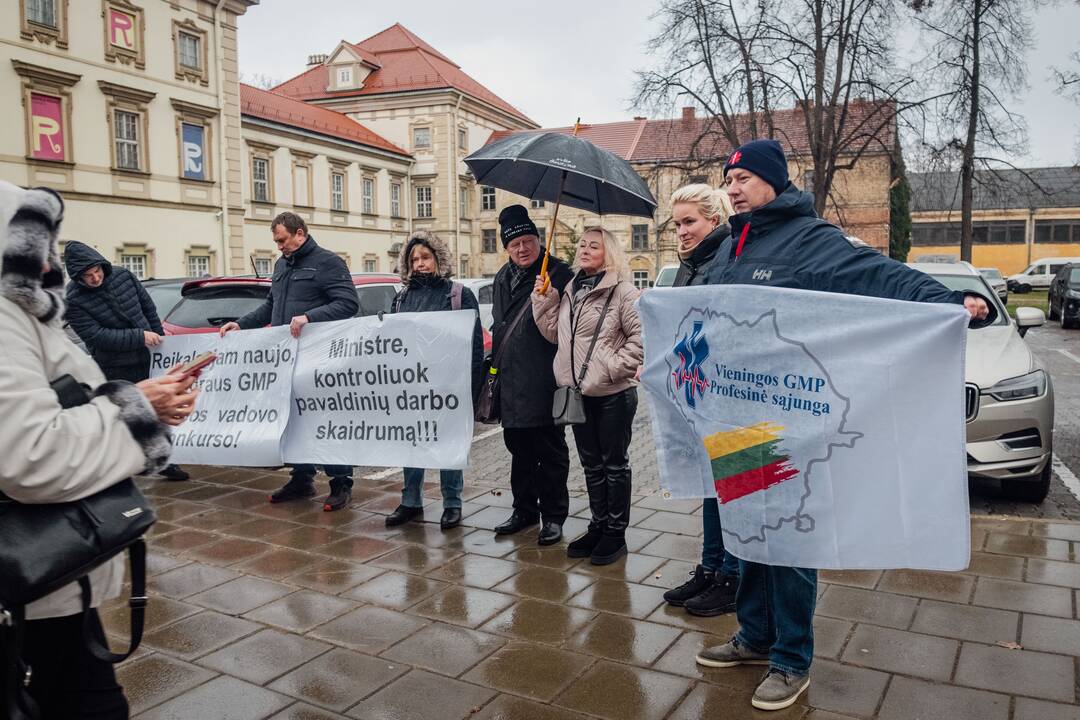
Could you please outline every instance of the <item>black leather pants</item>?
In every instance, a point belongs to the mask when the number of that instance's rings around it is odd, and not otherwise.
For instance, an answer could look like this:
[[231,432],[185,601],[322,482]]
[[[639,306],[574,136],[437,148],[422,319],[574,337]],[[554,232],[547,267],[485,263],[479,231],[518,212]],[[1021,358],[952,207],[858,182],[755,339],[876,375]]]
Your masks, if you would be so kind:
[[573,426],[577,449],[584,471],[592,515],[589,530],[600,530],[606,535],[622,537],[628,525],[631,500],[631,470],[628,454],[632,431],[632,423],[637,407],[636,387],[609,396],[584,398],[586,423]]

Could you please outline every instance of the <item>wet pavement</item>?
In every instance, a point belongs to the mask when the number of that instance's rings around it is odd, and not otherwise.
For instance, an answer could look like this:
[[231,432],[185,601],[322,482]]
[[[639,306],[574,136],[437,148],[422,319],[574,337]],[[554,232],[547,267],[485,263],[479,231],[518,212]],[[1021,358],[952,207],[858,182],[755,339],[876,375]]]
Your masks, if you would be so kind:
[[[149,541],[150,603],[142,648],[118,670],[136,718],[218,720],[363,718],[503,720],[753,718],[840,720],[846,718],[1024,720],[1078,720],[1080,629],[1080,522],[974,517],[972,565],[964,574],[905,571],[823,572],[816,621],[816,650],[810,690],[793,709],[771,714],[751,710],[749,700],[762,668],[704,669],[693,662],[700,647],[725,641],[735,628],[735,617],[697,618],[663,604],[662,591],[684,581],[700,553],[700,503],[666,500],[644,489],[635,497],[627,558],[605,568],[565,557],[565,544],[540,549],[533,527],[516,536],[496,538],[490,529],[509,515],[510,493],[498,470],[467,474],[463,526],[444,533],[437,527],[441,506],[435,473],[428,473],[426,521],[387,530],[383,519],[399,502],[401,472],[363,470],[348,510],[324,514],[316,501],[270,506],[265,495],[284,481],[284,472],[194,467],[190,483],[140,480],[160,516]],[[128,614],[122,599],[101,610],[115,643],[126,638]],[[574,491],[566,533],[570,539],[585,528],[586,498]]]

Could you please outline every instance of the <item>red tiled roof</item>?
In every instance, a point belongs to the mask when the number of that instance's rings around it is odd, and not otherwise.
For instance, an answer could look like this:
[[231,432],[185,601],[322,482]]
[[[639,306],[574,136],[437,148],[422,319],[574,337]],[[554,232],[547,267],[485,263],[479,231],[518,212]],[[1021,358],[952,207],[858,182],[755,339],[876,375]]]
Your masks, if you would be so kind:
[[307,104],[285,96],[241,83],[240,88],[241,114],[304,129],[324,135],[354,142],[408,157],[410,153],[387,140],[344,114],[317,106]]
[[[733,149],[713,118],[699,117],[691,119],[638,120],[581,126],[577,135],[631,162],[657,162],[686,160],[692,157],[700,160],[725,158]],[[782,144],[789,155],[809,155],[810,149],[803,112],[793,109],[773,112],[774,136]],[[852,135],[873,135],[886,117],[882,104],[855,101],[849,104],[849,114],[845,125]],[[892,149],[895,134],[895,122],[890,122],[882,129],[870,150]],[[744,115],[737,119],[738,136],[749,140],[750,116]],[[572,126],[516,132],[557,132],[569,134],[574,130]],[[497,131],[488,139],[489,143],[510,135],[514,131]],[[763,125],[759,122],[759,136],[767,135]]]
[[312,100],[380,94],[430,89],[453,88],[496,107],[531,125],[536,124],[520,111],[493,93],[461,70],[458,65],[398,23],[369,38],[351,46],[359,52],[373,55],[379,66],[364,81],[361,89],[328,92],[329,68],[324,65],[317,66],[275,87],[275,92],[302,100]]

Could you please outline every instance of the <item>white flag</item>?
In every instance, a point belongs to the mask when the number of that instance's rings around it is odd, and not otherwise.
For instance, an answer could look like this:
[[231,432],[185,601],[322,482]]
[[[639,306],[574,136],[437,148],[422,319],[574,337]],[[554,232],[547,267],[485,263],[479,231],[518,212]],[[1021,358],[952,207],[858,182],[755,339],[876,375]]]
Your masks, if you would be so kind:
[[906,302],[840,294],[747,286],[707,286],[649,291],[639,301],[645,348],[643,384],[653,399],[653,422],[662,486],[675,497],[718,497],[725,548],[742,559],[776,565],[822,568],[915,568],[958,570],[967,567],[970,551],[964,404],[964,354],[968,313],[961,306]]

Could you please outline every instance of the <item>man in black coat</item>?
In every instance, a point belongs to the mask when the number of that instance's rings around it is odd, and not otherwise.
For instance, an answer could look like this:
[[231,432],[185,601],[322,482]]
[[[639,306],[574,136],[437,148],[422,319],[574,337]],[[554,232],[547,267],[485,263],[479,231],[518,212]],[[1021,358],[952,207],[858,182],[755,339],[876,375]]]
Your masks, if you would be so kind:
[[[66,244],[64,256],[65,267],[70,279],[66,292],[68,305],[66,319],[70,327],[77,334],[109,380],[124,380],[135,383],[149,378],[150,354],[148,348],[157,346],[161,341],[164,332],[155,306],[139,280],[125,268],[115,267],[93,248],[81,242],[72,241]],[[167,479],[181,481],[189,479],[189,475],[177,465],[171,464],[159,473]]]
[[[512,455],[511,482],[514,509],[509,519],[494,529],[497,534],[511,534],[544,520],[537,540],[542,546],[556,543],[562,538],[562,525],[567,517],[569,500],[567,488],[569,457],[564,428],[552,423],[552,401],[556,385],[552,365],[558,347],[546,341],[539,332],[532,314],[530,296],[544,260],[537,229],[522,205],[512,205],[500,212],[501,240],[509,255],[508,263],[496,274],[494,285],[492,357],[500,379],[500,409],[505,445]],[[552,257],[547,265],[552,287],[560,293],[573,276],[565,262]]]
[[[339,320],[353,317],[359,311],[359,302],[349,269],[343,260],[331,251],[319,247],[309,233],[303,219],[291,212],[283,212],[272,220],[271,227],[274,241],[282,253],[274,268],[270,292],[262,305],[236,321],[227,323],[220,328],[221,336],[233,330],[259,328],[269,324],[273,326],[289,325],[292,337],[299,337],[303,326],[309,323]],[[315,494],[314,477],[317,468],[311,464],[292,465],[291,479],[283,486],[268,497],[272,504],[311,497]],[[351,501],[352,466],[323,466],[330,478],[330,493],[323,501],[325,511],[341,510]]]

